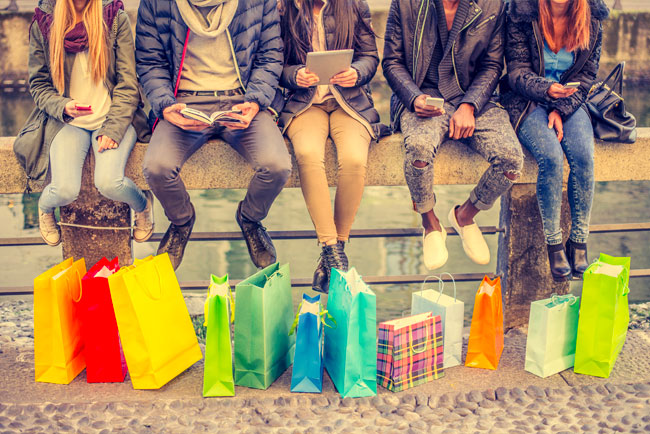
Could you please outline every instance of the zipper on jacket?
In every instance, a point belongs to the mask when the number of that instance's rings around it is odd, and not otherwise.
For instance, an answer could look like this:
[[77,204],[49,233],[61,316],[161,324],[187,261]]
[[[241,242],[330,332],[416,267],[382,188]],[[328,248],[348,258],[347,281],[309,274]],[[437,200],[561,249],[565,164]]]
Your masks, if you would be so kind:
[[485,20],[480,23],[474,28],[470,30],[470,33],[478,30],[483,27],[496,18],[496,14],[495,14],[493,15],[492,15]]
[[[536,41],[540,63],[540,71],[537,73],[541,76],[544,69],[544,63],[543,54],[541,50],[541,46],[540,42],[536,28],[535,23],[532,24],[534,36]],[[514,127],[514,131],[517,132],[521,122],[522,122],[523,118],[528,110],[532,103],[529,99],[523,111],[520,115],[518,120]]]
[[233,59],[233,63],[234,63],[238,78],[239,81],[241,86],[244,91],[245,94],[246,90],[246,87],[243,82],[240,71],[235,53],[234,47],[230,33],[229,29],[226,29],[226,32],[231,50],[231,52]]
[[[423,0],[420,5],[420,8],[416,22],[416,27],[414,35],[414,44],[413,67],[413,80],[416,81],[417,62],[419,57],[424,30],[424,23],[428,14],[429,6],[429,0]],[[422,8],[425,2],[426,2],[425,14],[422,23],[420,31],[419,42],[418,39],[417,30],[417,26],[420,22],[420,17],[422,12]]]
[[[451,50],[452,60],[452,64],[454,71],[455,78],[458,85],[462,92],[465,93],[465,91],[461,85],[458,76],[455,60],[455,55],[454,55],[456,40],[454,40],[452,44]],[[461,33],[466,29],[483,13],[481,9],[478,14],[471,20],[465,25],[464,25],[458,33],[457,39],[459,38]]]

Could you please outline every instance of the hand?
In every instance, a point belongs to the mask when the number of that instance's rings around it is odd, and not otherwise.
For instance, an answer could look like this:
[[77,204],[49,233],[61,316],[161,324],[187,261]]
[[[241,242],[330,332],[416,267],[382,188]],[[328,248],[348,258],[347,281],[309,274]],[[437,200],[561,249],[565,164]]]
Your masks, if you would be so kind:
[[117,143],[109,137],[105,135],[102,135],[97,137],[98,143],[99,144],[98,148],[98,152],[102,152],[105,150],[110,149],[114,149],[118,147],[118,143]]
[[460,105],[451,118],[449,124],[449,132],[448,134],[450,139],[458,140],[458,139],[471,137],[474,132],[475,128],[474,105],[464,103]]
[[558,136],[558,141],[562,141],[563,137],[563,123],[560,115],[555,109],[549,113],[548,118],[549,121],[548,126],[549,129],[553,128],[556,132],[557,138]]
[[426,104],[426,99],[431,96],[424,94],[422,94],[415,99],[414,104],[414,110],[417,116],[427,118],[440,116],[445,113],[445,110],[437,107]]
[[297,70],[296,81],[298,86],[306,88],[310,87],[314,85],[319,81],[320,81],[319,77],[315,74],[310,72],[304,67]]
[[186,118],[179,112],[186,107],[187,104],[177,103],[167,107],[163,111],[163,116],[165,120],[178,127],[184,130],[200,132],[209,127],[209,125],[205,123],[191,119]]
[[335,75],[330,79],[330,83],[344,87],[353,87],[356,85],[358,78],[358,73],[356,69],[351,67],[347,70],[339,73]]
[[80,104],[79,102],[74,100],[70,100],[65,106],[64,110],[65,114],[73,118],[75,118],[92,114],[94,112],[91,110],[77,110],[76,105]]
[[570,96],[574,94],[577,90],[577,88],[569,89],[564,88],[563,84],[557,83],[553,83],[548,90],[547,93],[550,97],[554,99],[565,98]]
[[254,102],[245,102],[233,106],[231,110],[240,110],[242,114],[232,114],[231,117],[235,118],[240,120],[241,122],[237,123],[227,122],[222,122],[221,125],[231,129],[244,129],[248,128],[250,124],[255,117],[259,111],[259,105]]

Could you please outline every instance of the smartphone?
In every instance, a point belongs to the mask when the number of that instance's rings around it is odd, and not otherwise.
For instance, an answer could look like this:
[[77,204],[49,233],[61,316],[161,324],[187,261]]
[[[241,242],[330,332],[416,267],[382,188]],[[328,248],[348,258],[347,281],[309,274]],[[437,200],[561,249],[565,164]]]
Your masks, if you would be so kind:
[[565,89],[575,89],[579,87],[580,86],[580,82],[568,82],[570,83],[566,83],[564,86]]
[[91,105],[87,105],[75,104],[75,109],[79,110],[80,111],[90,111],[91,109]]
[[444,99],[442,98],[428,97],[427,96],[425,104],[429,106],[433,106],[437,108],[442,109],[444,105]]

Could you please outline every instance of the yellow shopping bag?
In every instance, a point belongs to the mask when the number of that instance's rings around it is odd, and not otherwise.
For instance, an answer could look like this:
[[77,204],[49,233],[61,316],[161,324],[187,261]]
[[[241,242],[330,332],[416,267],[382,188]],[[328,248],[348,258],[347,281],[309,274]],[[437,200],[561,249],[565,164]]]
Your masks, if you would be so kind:
[[83,352],[83,342],[81,338],[80,323],[73,300],[78,301],[81,297],[81,278],[86,272],[84,258],[75,262],[69,258],[35,278],[34,283],[34,324],[35,378],[36,382],[44,382],[60,384],[69,384],[85,367],[85,360]]
[[175,274],[167,253],[137,261],[133,266],[123,268],[108,278],[119,331],[125,357],[134,389],[158,389],[167,383],[203,357]]

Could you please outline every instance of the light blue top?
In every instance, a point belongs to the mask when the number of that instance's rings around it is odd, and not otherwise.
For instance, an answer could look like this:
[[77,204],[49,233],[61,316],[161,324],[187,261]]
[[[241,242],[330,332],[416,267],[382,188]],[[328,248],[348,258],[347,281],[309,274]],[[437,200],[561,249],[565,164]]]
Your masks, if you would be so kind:
[[574,53],[570,52],[563,48],[557,53],[552,52],[545,40],[544,45],[544,55],[545,77],[555,82],[559,82],[562,74],[572,66],[574,62]]

